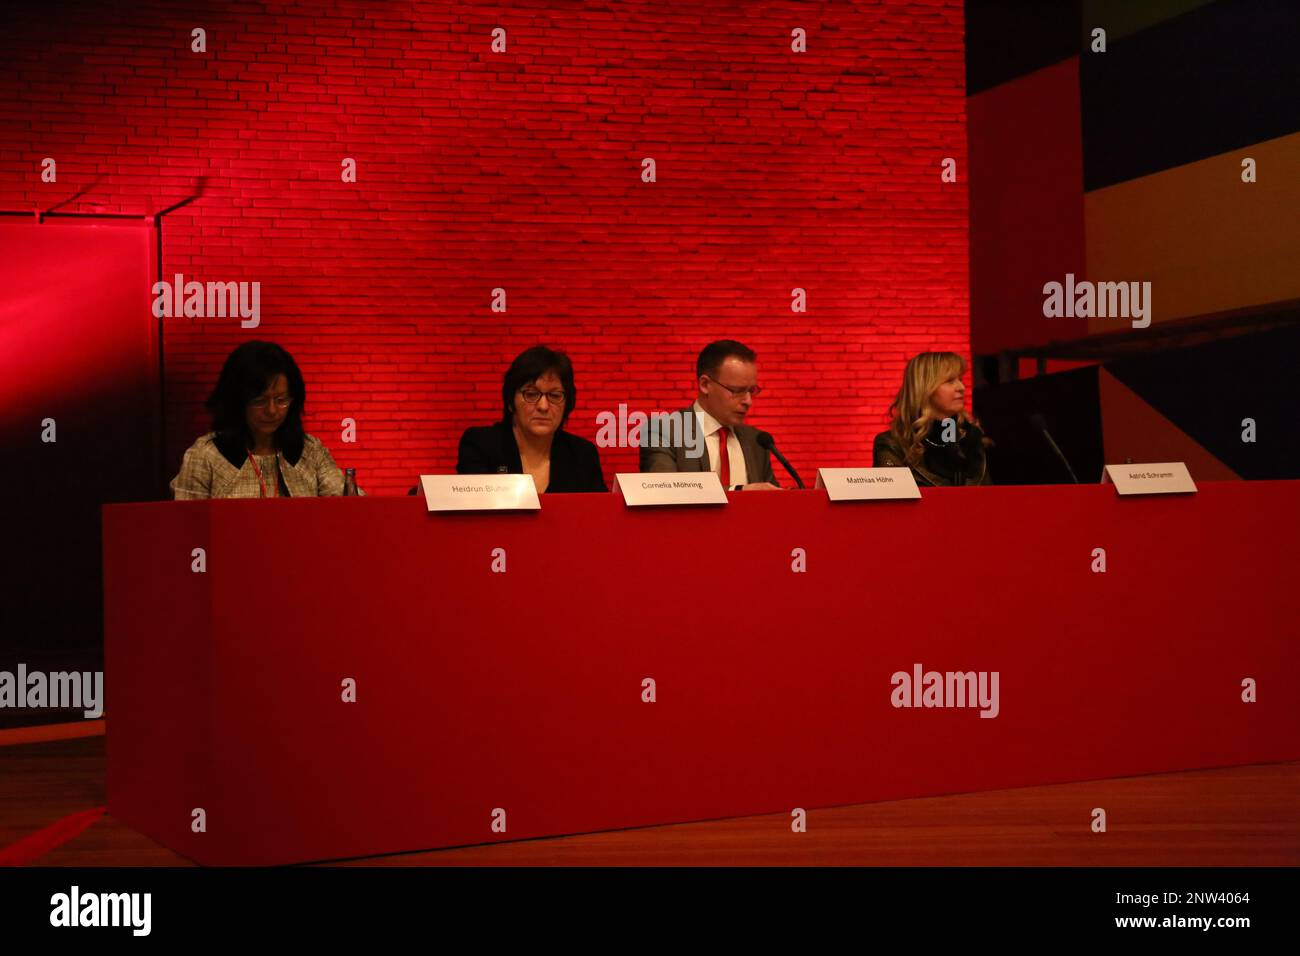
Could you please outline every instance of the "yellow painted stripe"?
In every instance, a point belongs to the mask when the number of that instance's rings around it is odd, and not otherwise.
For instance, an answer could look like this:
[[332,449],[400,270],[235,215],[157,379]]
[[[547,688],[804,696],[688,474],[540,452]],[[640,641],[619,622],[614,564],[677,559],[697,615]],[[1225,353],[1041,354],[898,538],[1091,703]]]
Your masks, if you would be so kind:
[[[1300,132],[1084,194],[1087,276],[1092,281],[1151,281],[1152,324],[1300,299],[1300,228],[1296,228],[1300,199]],[[1089,334],[1132,328],[1127,319],[1089,319]],[[1256,161],[1257,182],[1243,184],[1241,161],[1248,156]]]

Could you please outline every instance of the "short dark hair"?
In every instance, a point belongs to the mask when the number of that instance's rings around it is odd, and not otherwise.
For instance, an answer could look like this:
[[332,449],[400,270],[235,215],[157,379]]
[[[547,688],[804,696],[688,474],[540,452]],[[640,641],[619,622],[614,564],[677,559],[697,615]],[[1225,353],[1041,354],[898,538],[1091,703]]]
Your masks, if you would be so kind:
[[205,404],[212,417],[212,430],[219,438],[232,443],[239,442],[242,448],[250,448],[253,438],[247,426],[246,411],[248,403],[264,393],[278,375],[285,375],[292,400],[284,421],[276,431],[276,442],[292,462],[300,457],[305,440],[302,419],[305,402],[305,385],[300,370],[289,353],[279,345],[267,341],[250,340],[236,347],[227,357],[214,388]]
[[539,345],[530,348],[516,356],[505,374],[502,387],[503,421],[508,424],[514,409],[514,396],[517,391],[549,372],[553,372],[560,380],[566,398],[562,416],[561,427],[565,423],[576,405],[576,392],[572,362],[565,353]]
[[745,362],[752,363],[756,362],[757,356],[755,352],[738,341],[730,340],[719,340],[706,345],[697,358],[696,369],[697,378],[701,376],[715,374],[725,359],[729,357],[736,357]]

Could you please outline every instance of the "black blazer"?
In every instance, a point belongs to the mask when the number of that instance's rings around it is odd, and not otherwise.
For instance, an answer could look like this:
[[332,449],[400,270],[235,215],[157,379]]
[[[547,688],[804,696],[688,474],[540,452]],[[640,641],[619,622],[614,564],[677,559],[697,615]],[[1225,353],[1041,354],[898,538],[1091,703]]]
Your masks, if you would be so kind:
[[[554,434],[551,450],[549,486],[538,491],[549,493],[608,492],[602,473],[597,447],[591,442],[561,429]],[[458,474],[523,473],[522,462],[511,426],[503,421],[490,426],[467,428],[460,440],[456,470]]]

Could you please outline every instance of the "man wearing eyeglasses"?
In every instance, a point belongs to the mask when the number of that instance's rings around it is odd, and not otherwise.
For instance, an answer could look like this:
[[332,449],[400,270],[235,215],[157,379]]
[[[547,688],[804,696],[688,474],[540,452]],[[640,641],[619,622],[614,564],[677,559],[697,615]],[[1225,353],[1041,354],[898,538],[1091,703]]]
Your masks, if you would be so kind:
[[743,423],[755,399],[762,391],[757,382],[756,352],[731,339],[709,343],[699,354],[696,367],[698,395],[694,404],[679,415],[688,427],[657,445],[644,444],[640,452],[642,472],[694,472],[713,471],[727,490],[779,490],[769,452],[757,443],[758,429]]

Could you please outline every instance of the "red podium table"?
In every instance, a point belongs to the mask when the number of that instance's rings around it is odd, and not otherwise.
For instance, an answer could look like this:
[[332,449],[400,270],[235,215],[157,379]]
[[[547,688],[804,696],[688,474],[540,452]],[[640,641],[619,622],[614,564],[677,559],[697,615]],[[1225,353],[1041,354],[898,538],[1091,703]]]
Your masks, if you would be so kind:
[[[1300,642],[1294,609],[1300,572],[1300,482],[1204,483],[1197,495],[1120,499],[1111,485],[926,489],[922,501],[831,504],[822,491],[732,494],[728,506],[628,510],[618,495],[544,496],[541,513],[428,515],[420,498],[175,502],[104,507],[108,811],[163,844],[205,865],[290,863],[1008,787],[1300,758]],[[998,673],[998,706],[900,706],[894,674]],[[1105,549],[1106,572],[1094,572],[1096,548]],[[966,685],[944,681],[943,703]],[[355,702],[344,701],[344,681],[355,681]],[[654,702],[643,700],[645,678],[654,680]]]

